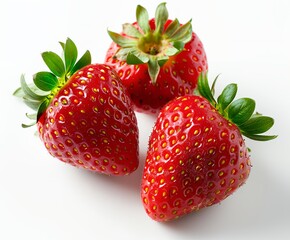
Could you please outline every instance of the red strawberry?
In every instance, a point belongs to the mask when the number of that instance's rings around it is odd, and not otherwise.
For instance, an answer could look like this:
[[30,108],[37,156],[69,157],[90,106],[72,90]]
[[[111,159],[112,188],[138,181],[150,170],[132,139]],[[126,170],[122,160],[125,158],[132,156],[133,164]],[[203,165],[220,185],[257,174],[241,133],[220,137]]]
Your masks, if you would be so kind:
[[200,77],[199,84],[199,91],[202,96],[182,96],[170,102],[161,110],[151,136],[143,175],[141,195],[145,210],[151,218],[158,221],[166,221],[174,219],[191,212],[220,202],[231,194],[238,188],[245,183],[250,173],[251,165],[247,147],[241,134],[256,140],[270,140],[276,137],[261,135],[273,126],[274,121],[272,118],[253,113],[255,108],[255,100],[244,98],[233,101],[238,87],[234,84],[228,85],[216,101],[213,97],[206,77]]
[[76,64],[77,50],[73,42],[69,39],[63,45],[65,62],[56,54],[52,52],[46,52],[42,54],[43,59],[52,72],[40,72],[34,75],[34,86],[28,86],[22,75],[21,82],[21,88],[16,91],[14,95],[21,96],[26,103],[38,112],[33,115],[27,115],[37,121],[39,135],[51,155],[66,163],[79,167],[106,174],[122,175],[132,173],[138,167],[138,133],[136,117],[133,111],[131,101],[125,93],[124,89],[115,71],[109,66],[102,64],[90,64],[91,58],[88,50]]
[[127,89],[137,111],[151,113],[158,113],[161,107],[173,98],[191,93],[196,87],[199,74],[207,71],[207,60],[203,46],[199,38],[192,30],[190,21],[183,25],[179,23],[177,19],[173,20],[168,19],[168,13],[164,2],[157,7],[154,19],[149,20],[147,10],[138,4],[136,12],[137,22],[130,24],[124,24],[122,33],[120,34],[108,31],[109,35],[114,40],[107,52],[105,62],[115,68],[123,83]]

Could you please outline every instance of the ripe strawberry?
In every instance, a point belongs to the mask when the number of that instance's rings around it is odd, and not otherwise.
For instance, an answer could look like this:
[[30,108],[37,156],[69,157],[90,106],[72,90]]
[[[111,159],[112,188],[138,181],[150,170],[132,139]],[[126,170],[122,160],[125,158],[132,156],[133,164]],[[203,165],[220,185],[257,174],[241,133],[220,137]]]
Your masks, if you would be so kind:
[[149,21],[147,10],[138,4],[136,12],[137,22],[130,24],[124,24],[122,33],[120,34],[108,31],[109,35],[114,41],[109,48],[105,59],[105,63],[115,68],[123,83],[127,89],[137,111],[149,113],[158,113],[161,107],[173,98],[191,93],[196,87],[199,74],[207,71],[207,61],[205,52],[202,43],[198,37],[192,30],[190,21],[183,25],[176,19],[174,20],[168,19],[168,14],[165,3],[160,3],[156,10],[155,17]]
[[[22,97],[26,104],[36,110],[37,114],[27,115],[37,121],[39,135],[49,153],[60,160],[75,166],[106,174],[122,175],[132,173],[138,167],[138,133],[136,117],[133,111],[131,101],[125,93],[124,89],[115,71],[109,66],[102,64],[90,64],[91,58],[88,50],[76,64],[77,52],[75,44],[68,38],[66,42],[61,44],[64,50],[64,61],[56,54],[52,52],[45,52],[41,55],[51,72],[40,72],[34,75],[34,85],[28,86],[22,75],[21,80],[21,88],[16,91],[14,95]],[[26,127],[31,125],[22,125]]]
[[237,86],[233,84],[228,85],[216,101],[213,97],[206,78],[202,73],[198,85],[201,96],[181,96],[165,105],[159,115],[151,136],[143,175],[141,195],[144,206],[148,215],[153,219],[159,221],[166,221],[174,219],[191,212],[220,202],[231,194],[246,181],[250,173],[251,165],[248,150],[243,139],[242,134],[252,139],[259,140],[270,140],[276,137],[261,135],[273,126],[274,121],[272,118],[253,113],[255,108],[255,101],[246,97],[233,101],[237,91]]

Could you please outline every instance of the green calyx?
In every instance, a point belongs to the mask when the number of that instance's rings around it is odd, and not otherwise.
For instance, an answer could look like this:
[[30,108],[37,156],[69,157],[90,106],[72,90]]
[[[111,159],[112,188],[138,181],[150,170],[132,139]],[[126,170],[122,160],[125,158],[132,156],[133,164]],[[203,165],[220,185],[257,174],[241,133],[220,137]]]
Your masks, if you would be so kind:
[[169,57],[177,54],[183,50],[185,44],[191,40],[192,36],[192,32],[191,21],[190,21],[183,25],[180,25],[179,21],[176,19],[170,23],[166,29],[164,26],[168,19],[168,12],[166,7],[166,3],[160,3],[157,8],[155,14],[155,30],[151,29],[149,22],[149,18],[147,10],[143,7],[139,5],[137,6],[136,13],[137,22],[140,30],[133,25],[128,23],[123,25],[123,31],[124,35],[119,34],[108,30],[108,33],[114,42],[120,46],[119,51],[114,56],[121,61],[125,61],[129,64],[141,64],[148,63],[148,70],[152,83],[155,84],[161,67],[169,58]]
[[14,96],[19,97],[23,100],[25,104],[36,112],[32,114],[26,114],[27,117],[34,121],[30,124],[22,124],[22,127],[29,127],[35,124],[38,120],[41,115],[46,109],[54,97],[58,92],[66,83],[75,72],[85,66],[91,63],[91,56],[89,51],[86,51],[82,57],[77,61],[78,52],[76,46],[72,40],[68,38],[65,43],[59,42],[63,50],[63,58],[51,51],[42,53],[42,57],[45,63],[51,72],[46,71],[42,71],[37,73],[33,76],[33,83],[27,84],[25,80],[24,75],[21,75],[20,82],[21,86],[13,94]]
[[198,80],[198,94],[206,98],[219,112],[223,116],[238,127],[244,136],[254,140],[262,141],[266,141],[274,139],[278,136],[274,135],[262,135],[272,127],[274,123],[274,119],[270,117],[262,115],[258,113],[254,113],[255,109],[255,101],[250,98],[242,98],[234,100],[236,96],[237,90],[237,85],[233,83],[226,86],[222,92],[216,100],[214,97],[214,87],[217,80],[216,77],[211,88],[210,87],[208,81],[207,74],[201,73]]

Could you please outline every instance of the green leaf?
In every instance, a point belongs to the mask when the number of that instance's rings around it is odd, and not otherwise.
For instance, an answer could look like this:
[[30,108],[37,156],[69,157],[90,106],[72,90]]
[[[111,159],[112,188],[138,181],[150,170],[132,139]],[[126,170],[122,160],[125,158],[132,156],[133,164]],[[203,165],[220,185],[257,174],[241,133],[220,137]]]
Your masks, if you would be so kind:
[[37,122],[44,111],[45,111],[49,104],[49,101],[47,100],[45,101],[43,101],[39,106],[37,110],[37,115],[36,113],[37,117],[36,120]]
[[200,73],[199,77],[198,78],[198,91],[200,95],[204,97],[214,106],[216,105],[216,102],[209,86],[207,75],[208,74]]
[[46,96],[42,96],[37,94],[32,90],[30,88],[27,84],[25,80],[24,75],[21,75],[20,82],[22,91],[23,91],[25,97],[26,95],[26,98],[29,98],[33,100],[40,101]]
[[21,98],[24,96],[25,96],[25,94],[21,87],[17,88],[13,93],[13,96]]
[[269,130],[274,124],[274,119],[270,117],[266,116],[258,115],[253,115],[250,119],[243,124],[239,126],[240,129],[245,132],[249,134],[260,134],[265,132]]
[[272,140],[278,137],[276,136],[278,135],[265,135],[251,134],[243,133],[244,136],[250,139],[258,141],[267,141]]
[[21,124],[22,128],[28,128],[35,125],[37,123],[35,121],[29,124]]
[[166,7],[166,3],[160,3],[157,8],[155,14],[155,26],[156,24],[155,32],[161,34],[163,32],[164,28],[164,26],[168,18],[168,12]]
[[249,98],[242,98],[236,100],[229,105],[228,112],[228,116],[231,121],[238,125],[240,125],[247,121],[252,115],[255,109],[255,101]]
[[169,58],[166,54],[165,56],[159,57],[157,59],[158,64],[161,68],[168,60]]
[[215,86],[218,79],[219,75],[217,75],[214,80],[211,87],[211,92],[214,97],[215,94]]
[[130,64],[135,65],[142,64],[144,63],[141,59],[131,52],[129,52],[127,56],[126,62],[128,63],[126,64]]
[[149,17],[148,13],[146,9],[140,5],[138,5],[136,9],[136,16],[137,22],[139,26],[142,30],[144,34],[149,33],[151,29],[149,25]]
[[36,120],[36,114],[35,113],[31,114],[26,113],[26,117],[30,119],[31,120]]
[[132,25],[133,24],[125,23],[127,24],[123,24],[123,31],[126,35],[134,38],[138,38],[142,37],[142,35],[137,28]]
[[173,45],[178,51],[176,54],[184,49],[184,44],[185,46],[184,42],[180,41],[175,41],[173,44]]
[[165,52],[165,55],[169,56],[173,56],[177,54],[180,50],[178,48],[174,47],[168,47]]
[[131,53],[135,55],[137,57],[143,62],[141,63],[147,63],[149,60],[149,58],[148,54],[138,50],[137,48],[132,48],[132,49]]
[[139,50],[135,48],[131,48],[133,49],[129,52],[128,53],[127,58],[126,60],[128,64],[140,64],[147,63],[149,60],[149,58],[147,54],[139,51]]
[[36,111],[41,103],[41,101],[31,100],[33,99],[27,98],[25,95],[23,98],[24,103],[33,110],[34,110]]
[[165,34],[168,37],[166,38],[171,38],[171,37],[180,26],[180,24],[178,20],[179,19],[176,19],[174,20],[170,23],[166,29]]
[[53,74],[49,72],[39,72],[35,74],[33,78],[34,84],[40,89],[44,91],[50,91],[56,87],[58,86],[58,81],[57,77]]
[[114,56],[115,57],[121,61],[126,61],[128,53],[131,52],[132,52],[132,48],[119,48],[119,49]]
[[219,97],[218,97],[217,101],[222,112],[223,111],[228,107],[228,106],[234,99],[236,95],[237,91],[237,84],[232,83],[232,84],[227,85],[224,89]]
[[191,40],[192,36],[192,31],[191,20],[185,24],[178,28],[171,36],[171,41],[181,41],[185,43]]
[[120,46],[126,48],[126,47],[130,47],[137,46],[138,42],[138,40],[133,38],[126,37],[114,32],[108,30],[108,33],[112,40]]
[[64,54],[66,70],[67,73],[70,72],[74,65],[76,61],[78,53],[77,50],[77,48],[73,41],[69,38],[68,38],[65,44],[64,49]]
[[89,51],[87,50],[74,66],[71,71],[71,75],[72,74],[84,67],[90,64],[91,64],[91,55]]
[[65,67],[63,61],[56,53],[52,52],[45,52],[41,54],[44,61],[48,67],[56,76],[61,77],[65,74]]
[[40,89],[32,82],[33,83],[28,84],[28,87],[36,94],[40,96],[46,97],[46,96],[50,94],[50,91],[44,91]]
[[148,62],[148,70],[152,83],[152,84],[156,84],[156,82],[160,69],[160,67],[157,60],[155,59],[150,59]]
[[61,45],[61,46],[64,52],[65,48],[65,43],[61,42],[58,43]]

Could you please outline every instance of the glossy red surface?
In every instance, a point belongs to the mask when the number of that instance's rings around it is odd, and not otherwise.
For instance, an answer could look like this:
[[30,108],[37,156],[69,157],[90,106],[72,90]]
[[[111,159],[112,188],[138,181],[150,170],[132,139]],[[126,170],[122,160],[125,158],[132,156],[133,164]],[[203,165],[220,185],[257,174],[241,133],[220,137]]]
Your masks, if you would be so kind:
[[106,174],[123,175],[133,172],[138,167],[138,134],[137,121],[134,113],[132,109],[131,101],[125,93],[120,81],[114,70],[107,66],[98,64],[94,64],[86,67],[75,73],[67,83],[62,87],[38,122],[39,135],[50,154],[64,162],[68,163],[74,166],[81,167],[94,171]]
[[171,220],[188,213],[218,203],[227,197],[246,181],[250,172],[250,162],[247,149],[238,128],[220,115],[204,98],[196,96],[184,96],[172,101],[162,109],[150,137],[149,148],[147,155],[143,177],[141,194],[144,206],[149,216],[155,220],[160,221],[166,221]]

